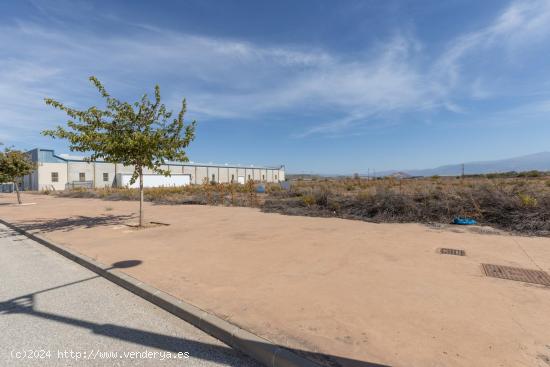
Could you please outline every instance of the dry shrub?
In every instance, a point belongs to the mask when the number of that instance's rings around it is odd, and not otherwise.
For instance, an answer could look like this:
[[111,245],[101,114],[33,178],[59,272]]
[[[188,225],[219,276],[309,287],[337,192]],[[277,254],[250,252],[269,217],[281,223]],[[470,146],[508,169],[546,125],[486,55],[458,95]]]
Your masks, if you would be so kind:
[[308,194],[301,196],[301,202],[307,207],[311,206],[315,204],[315,197],[312,195]]
[[[294,215],[336,217],[378,222],[393,222],[448,223],[458,216],[473,217],[482,224],[524,234],[550,235],[550,186],[544,177],[490,178],[485,177],[462,179],[440,177],[414,180],[379,179],[375,180],[351,179],[307,181],[295,181],[289,190],[282,190],[278,184],[266,184],[266,194],[262,194],[263,203],[259,203],[255,182],[249,181],[245,184],[213,184],[206,181],[201,185],[178,187],[145,188],[145,200],[166,204],[185,204],[224,205],[260,207],[265,211]],[[55,192],[51,194],[67,197],[101,198],[107,200],[139,200],[138,189],[120,188],[105,188],[92,190],[82,189]]]
[[520,180],[511,185],[505,185],[502,180],[493,182],[486,179],[472,180],[459,184],[453,181],[446,181],[439,177],[436,181],[431,179],[408,182],[400,185],[388,180],[380,180],[363,190],[358,188],[351,195],[346,185],[337,184],[333,186],[327,185],[320,190],[318,184],[307,186],[303,184],[294,190],[269,197],[264,204],[263,210],[294,215],[321,216],[332,216],[378,222],[413,222],[428,223],[432,222],[449,223],[456,217],[473,217],[481,223],[514,232],[535,235],[550,235],[550,195],[545,184]]

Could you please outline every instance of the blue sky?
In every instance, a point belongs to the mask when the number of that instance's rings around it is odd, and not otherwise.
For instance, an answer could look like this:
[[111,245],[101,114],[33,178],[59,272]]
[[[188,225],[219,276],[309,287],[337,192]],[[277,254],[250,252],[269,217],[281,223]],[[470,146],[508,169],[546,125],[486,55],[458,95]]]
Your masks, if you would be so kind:
[[320,0],[282,1],[39,1],[9,0],[0,2],[0,141],[19,148],[52,147],[61,152],[68,152],[66,143],[41,136],[39,131],[66,122],[65,116],[42,103],[47,96],[81,108],[102,103],[86,78],[95,74],[115,97],[135,100],[159,83],[165,103],[175,110],[184,96],[188,102],[187,120],[198,120],[197,138],[188,151],[192,161],[253,164],[285,164],[288,172],[349,173],[391,169],[422,168],[466,161],[497,159],[550,150],[550,0],[478,1],[324,1]]

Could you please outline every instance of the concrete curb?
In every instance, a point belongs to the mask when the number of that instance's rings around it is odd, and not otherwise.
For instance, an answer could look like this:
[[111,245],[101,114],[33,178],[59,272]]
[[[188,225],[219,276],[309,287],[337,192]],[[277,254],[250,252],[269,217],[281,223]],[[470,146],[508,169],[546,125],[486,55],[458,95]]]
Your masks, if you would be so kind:
[[273,367],[320,367],[317,363],[300,356],[288,349],[277,345],[250,332],[230,323],[191,304],[187,303],[115,269],[109,267],[75,251],[54,243],[37,234],[33,234],[0,218],[0,223],[21,234],[41,244],[135,294],[191,324],[233,348],[240,351],[266,366]]

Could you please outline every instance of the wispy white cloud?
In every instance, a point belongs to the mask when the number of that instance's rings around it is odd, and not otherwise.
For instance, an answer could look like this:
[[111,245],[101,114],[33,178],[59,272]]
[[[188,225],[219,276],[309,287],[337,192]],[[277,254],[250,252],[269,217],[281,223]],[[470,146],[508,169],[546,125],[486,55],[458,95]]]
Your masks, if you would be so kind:
[[[451,90],[465,82],[464,64],[468,62],[468,57],[488,57],[494,64],[507,62],[502,57],[503,52],[507,57],[522,57],[526,49],[535,47],[542,41],[550,38],[550,0],[522,0],[513,2],[507,7],[491,22],[485,27],[475,31],[464,34],[451,41],[445,52],[439,57],[434,66],[434,78],[445,84],[446,89]],[[478,77],[474,74],[476,85],[472,92],[474,97],[478,97],[481,90],[484,97],[488,92]],[[499,58],[493,57],[497,52]],[[491,70],[485,70],[489,74]],[[472,77],[470,74],[465,77]]]
[[[321,50],[286,47],[264,47],[245,42],[184,34],[152,28],[131,37],[100,37],[93,34],[71,33],[60,30],[46,29],[36,24],[19,22],[15,25],[1,27],[3,42],[9,47],[19,70],[4,69],[0,77],[7,90],[16,87],[24,92],[26,98],[8,97],[8,104],[15,105],[21,101],[41,103],[40,96],[51,95],[78,101],[85,76],[92,73],[105,76],[110,83],[137,84],[144,80],[169,80],[169,90],[175,106],[177,96],[187,95],[191,112],[203,118],[256,118],[275,111],[334,110],[353,116],[365,116],[371,109],[392,110],[402,108],[418,108],[430,103],[430,87],[409,63],[415,54],[414,42],[398,36],[383,47],[360,59],[348,60]],[[16,79],[9,79],[12,74],[22,75]]]
[[[50,96],[79,105],[93,97],[93,90],[87,86],[86,77],[95,73],[114,91],[133,95],[156,81],[160,83],[172,107],[176,108],[182,95],[188,98],[190,117],[203,120],[216,119],[256,120],[277,112],[291,114],[298,118],[303,115],[332,116],[318,118],[307,126],[296,126],[294,137],[305,137],[317,134],[334,135],[375,118],[426,111],[443,110],[459,113],[468,113],[456,100],[465,98],[484,99],[495,95],[486,78],[464,70],[472,56],[479,57],[496,49],[509,53],[520,52],[547,39],[550,33],[550,0],[514,1],[484,28],[461,35],[451,41],[442,54],[429,54],[419,40],[409,33],[397,33],[394,37],[361,53],[355,53],[353,57],[301,46],[266,46],[240,40],[208,37],[165,30],[146,24],[127,24],[126,32],[107,34],[71,30],[57,23],[47,27],[37,23],[20,21],[0,26],[0,43],[4,46],[0,53],[0,126],[4,129],[12,126],[39,129],[58,121],[59,116],[43,105],[43,97]],[[125,22],[111,14],[102,21]]]

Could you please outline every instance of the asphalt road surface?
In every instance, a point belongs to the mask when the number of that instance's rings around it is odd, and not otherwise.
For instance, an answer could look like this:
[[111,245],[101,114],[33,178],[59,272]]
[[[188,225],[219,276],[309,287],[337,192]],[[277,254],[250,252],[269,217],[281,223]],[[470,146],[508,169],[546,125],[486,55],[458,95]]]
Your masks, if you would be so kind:
[[257,363],[185,322],[75,263],[0,224],[0,366],[230,366],[259,367]]

